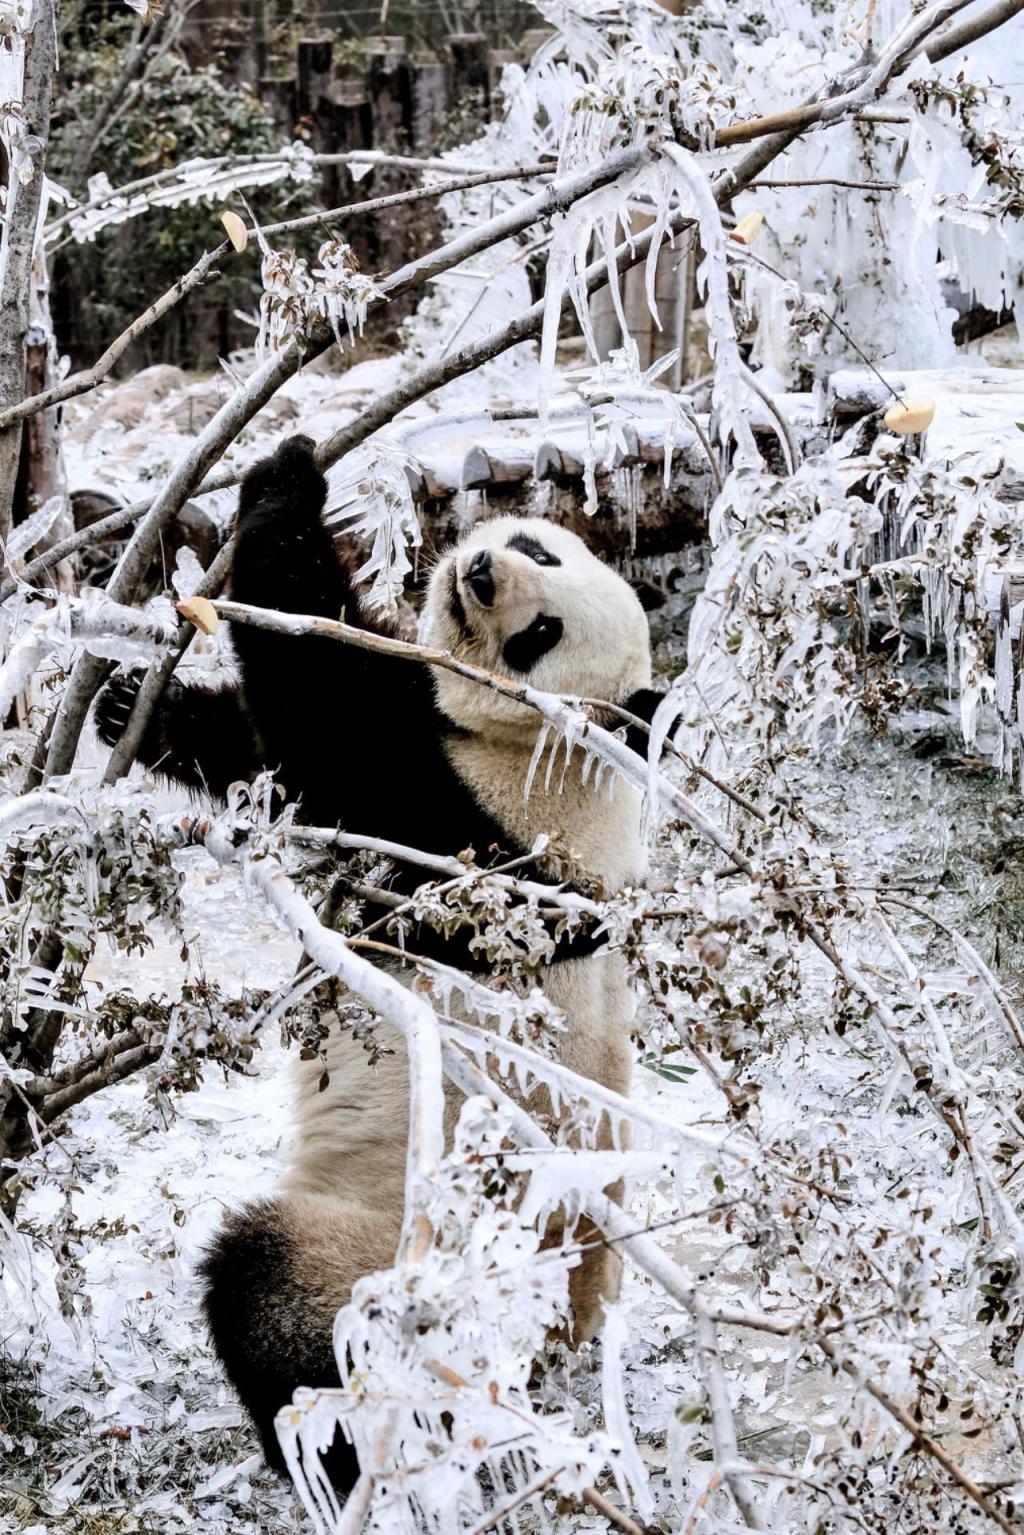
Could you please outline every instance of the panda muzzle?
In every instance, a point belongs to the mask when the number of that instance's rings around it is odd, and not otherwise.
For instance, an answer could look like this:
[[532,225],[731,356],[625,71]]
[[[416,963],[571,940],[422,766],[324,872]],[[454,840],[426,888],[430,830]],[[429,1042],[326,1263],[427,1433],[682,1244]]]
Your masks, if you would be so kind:
[[466,570],[464,580],[476,600],[485,608],[493,605],[496,592],[491,551],[484,549],[476,552],[472,557]]

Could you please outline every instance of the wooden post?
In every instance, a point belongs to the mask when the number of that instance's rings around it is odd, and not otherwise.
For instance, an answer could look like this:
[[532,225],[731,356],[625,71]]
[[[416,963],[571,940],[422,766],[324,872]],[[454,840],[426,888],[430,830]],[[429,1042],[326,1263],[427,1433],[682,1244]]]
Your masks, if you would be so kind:
[[331,118],[334,148],[338,152],[370,148],[373,143],[372,116],[365,81],[353,78],[336,78],[330,87]]
[[552,29],[544,27],[529,29],[523,33],[520,46],[526,59],[531,59],[541,46],[555,35]]
[[487,38],[481,33],[459,33],[450,35],[446,41],[451,83],[451,102],[459,106],[474,99],[479,101],[483,115],[489,116],[491,108],[490,81]]
[[406,43],[403,37],[382,37],[369,40],[366,45],[368,64],[368,87],[373,117],[373,143],[375,148],[394,151],[407,149],[412,137],[413,123],[412,80],[406,53]]
[[436,144],[439,127],[450,106],[449,72],[445,64],[433,61],[416,65],[412,82],[412,144],[417,150],[428,151]]
[[252,22],[253,44],[257,79],[261,79],[268,73],[269,57],[266,22],[266,0],[252,0]]
[[292,78],[262,77],[258,83],[257,91],[261,102],[270,114],[277,127],[290,136],[293,132],[297,117],[295,100],[296,92],[296,83]]
[[488,54],[489,90],[491,102],[496,101],[500,91],[502,77],[505,67],[510,64],[517,64],[522,62],[522,55],[518,49],[491,49]]
[[[622,305],[630,333],[637,347],[640,366],[645,369],[674,349],[680,351],[676,361],[659,380],[666,387],[678,390],[684,378],[684,349],[688,322],[691,275],[690,239],[684,234],[678,238],[674,249],[665,244],[659,254],[655,282],[655,295],[662,329],[656,326],[647,301],[645,268],[636,266],[619,279]],[[599,357],[605,360],[612,350],[622,345],[621,327],[613,305],[610,287],[598,290],[591,302],[591,315]],[[633,232],[639,233],[654,223],[650,216],[635,216],[632,221]]]
[[327,93],[331,75],[333,46],[330,40],[310,39],[301,39],[297,46],[296,110],[300,118],[307,117],[317,123],[321,100]]

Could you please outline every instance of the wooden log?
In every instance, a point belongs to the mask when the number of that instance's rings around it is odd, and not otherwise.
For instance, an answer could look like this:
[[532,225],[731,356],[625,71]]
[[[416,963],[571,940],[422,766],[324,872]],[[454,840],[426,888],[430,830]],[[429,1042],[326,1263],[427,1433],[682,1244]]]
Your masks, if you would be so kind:
[[295,98],[295,82],[292,78],[264,77],[258,81],[257,92],[261,103],[266,109],[279,129],[292,135],[297,117]]
[[471,447],[464,457],[459,484],[463,490],[484,489],[500,493],[510,487],[518,486],[533,477],[535,450],[530,441],[517,439],[494,440]]
[[256,62],[252,48],[248,42],[224,39],[217,44],[216,52],[222,74],[234,85],[254,83],[257,77]]
[[610,468],[616,468],[638,462],[641,457],[641,440],[639,430],[631,423],[618,423],[614,435],[609,434],[612,438],[611,445]]
[[332,81],[328,93],[329,113],[336,152],[343,152],[373,147],[373,121],[365,81],[343,76]]
[[534,478],[539,481],[557,483],[582,479],[585,472],[586,437],[581,434],[577,436],[560,435],[557,439],[546,439],[537,446],[534,459]]
[[828,381],[826,395],[826,412],[834,420],[847,421],[885,409],[892,403],[894,394],[902,394],[906,387],[903,379],[895,374],[883,374],[881,378],[876,374],[866,369],[842,368],[833,372]]
[[508,510],[542,516],[577,533],[594,552],[611,563],[679,553],[703,542],[707,535],[706,513],[711,491],[710,475],[694,475],[676,468],[666,492],[660,473],[641,469],[636,495],[635,547],[628,513],[619,498],[618,475],[602,472],[597,475],[598,504],[591,516],[584,512],[579,482],[547,483],[544,502],[538,506],[536,482],[531,478],[505,488],[498,507],[493,499],[462,493],[420,503],[419,514],[427,547],[441,548],[457,539],[475,522]]
[[546,43],[556,35],[552,29],[545,27],[527,29],[523,34],[521,40],[521,46],[524,56],[529,60]]
[[488,66],[490,99],[495,100],[500,90],[502,77],[506,67],[511,64],[518,64],[522,62],[522,55],[518,49],[491,49],[488,54]]

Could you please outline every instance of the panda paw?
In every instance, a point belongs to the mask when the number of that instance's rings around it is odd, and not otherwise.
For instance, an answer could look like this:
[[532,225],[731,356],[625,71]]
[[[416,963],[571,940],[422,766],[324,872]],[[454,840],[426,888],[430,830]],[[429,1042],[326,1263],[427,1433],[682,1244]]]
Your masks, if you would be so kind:
[[239,508],[242,515],[258,507],[286,509],[293,513],[295,509],[309,510],[317,518],[326,498],[327,482],[315,462],[315,443],[307,436],[299,434],[286,439],[271,455],[260,460],[250,468],[242,480]]
[[114,746],[122,736],[144,676],[142,671],[117,673],[102,689],[98,697],[95,710],[95,724],[101,740],[108,746]]

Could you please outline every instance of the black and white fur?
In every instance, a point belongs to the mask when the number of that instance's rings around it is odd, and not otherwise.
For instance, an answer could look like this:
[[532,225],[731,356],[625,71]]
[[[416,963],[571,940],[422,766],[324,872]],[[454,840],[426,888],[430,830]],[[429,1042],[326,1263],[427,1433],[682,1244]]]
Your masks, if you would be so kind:
[[[609,892],[644,878],[637,794],[620,782],[613,796],[582,783],[581,758],[523,791],[539,725],[534,711],[455,675],[315,637],[293,638],[238,624],[232,634],[242,676],[239,688],[215,691],[173,683],[143,743],[142,759],[180,784],[222,795],[230,783],[269,765],[309,823],[343,827],[449,856],[472,846],[480,865],[523,854],[546,832],[557,849],[532,872],[542,878],[580,880]],[[362,1045],[338,1027],[325,1045],[330,1086],[320,1092],[324,1061],[299,1062],[296,1070],[297,1130],[288,1170],[277,1194],[231,1215],[203,1263],[206,1314],[217,1351],[260,1433],[269,1462],[282,1468],[273,1417],[299,1387],[337,1383],[331,1324],[358,1277],[393,1262],[402,1217],[408,1089],[401,1042],[380,1026],[395,1053],[374,1067]],[[421,624],[421,640],[499,673],[528,679],[539,688],[615,702],[649,718],[653,706],[647,621],[628,584],[592,555],[573,533],[538,519],[499,517],[477,526],[433,571]],[[327,490],[306,439],[294,438],[248,473],[241,490],[231,586],[239,602],[374,626],[361,610],[320,516]],[[629,1089],[632,1000],[622,959],[585,934],[560,943],[544,978],[544,992],[567,1015],[562,1058],[569,1067],[622,1093]],[[617,1277],[604,1252],[573,1271],[574,1336],[591,1336]],[[104,740],[117,739],[137,686],[137,678],[116,678],[100,697],[97,722]],[[330,1475],[343,1488],[356,1474],[351,1450],[337,1437]],[[406,938],[410,952],[437,952],[438,937],[425,929]],[[399,868],[393,884],[404,893],[423,880],[422,870]],[[443,957],[465,965],[472,956],[448,947]]]

